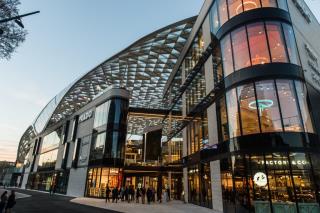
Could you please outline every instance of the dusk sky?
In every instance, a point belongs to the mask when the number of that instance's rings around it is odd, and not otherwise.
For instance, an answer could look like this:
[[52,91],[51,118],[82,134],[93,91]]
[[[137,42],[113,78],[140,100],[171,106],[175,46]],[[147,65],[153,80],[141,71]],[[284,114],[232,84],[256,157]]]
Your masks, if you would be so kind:
[[[15,161],[18,143],[23,133],[36,117],[47,102],[74,80],[108,58],[126,47],[143,36],[172,23],[198,14],[204,0],[90,0],[21,0],[20,13],[25,13],[40,10],[40,14],[26,17],[23,22],[28,32],[25,42],[19,47],[10,60],[0,59],[0,97],[1,101],[0,110],[0,160]],[[320,0],[307,0],[307,3],[320,20]]]

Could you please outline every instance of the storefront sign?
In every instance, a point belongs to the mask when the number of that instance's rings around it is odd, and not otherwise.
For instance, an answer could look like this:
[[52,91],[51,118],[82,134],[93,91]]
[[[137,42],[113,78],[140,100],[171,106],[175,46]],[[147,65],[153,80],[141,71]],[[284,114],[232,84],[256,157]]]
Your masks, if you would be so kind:
[[260,112],[267,108],[268,108],[272,107],[274,103],[273,104],[273,100],[267,99],[261,99],[259,100],[250,102],[248,106],[250,109],[254,109],[258,108],[255,106],[258,106]]
[[[267,160],[265,161],[258,161],[258,164],[275,165],[289,165],[289,161],[283,160]],[[293,165],[307,165],[307,161],[303,160],[292,160],[291,163]]]
[[84,113],[79,116],[79,123],[83,122],[91,118],[93,114],[93,111],[91,110],[89,111],[88,111]]
[[267,177],[265,173],[261,172],[257,172],[254,176],[254,179],[253,180],[255,184],[261,187],[263,187],[267,185]]
[[311,23],[311,17],[310,12],[309,12],[307,7],[305,7],[304,3],[300,0],[292,0],[292,1],[300,13],[304,18],[307,22],[307,23]]

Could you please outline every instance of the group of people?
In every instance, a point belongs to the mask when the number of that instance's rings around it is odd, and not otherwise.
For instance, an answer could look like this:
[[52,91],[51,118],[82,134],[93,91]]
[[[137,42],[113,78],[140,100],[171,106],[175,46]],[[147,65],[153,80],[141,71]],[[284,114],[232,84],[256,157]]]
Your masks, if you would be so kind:
[[16,203],[15,196],[15,192],[16,191],[12,190],[10,195],[8,197],[8,191],[4,191],[2,195],[1,194],[0,207],[0,213],[3,213],[3,211],[6,213],[11,213],[11,209],[13,208]]
[[118,200],[125,201],[129,202],[128,203],[136,201],[136,203],[140,203],[145,204],[146,199],[147,197],[147,203],[149,204],[156,201],[156,197],[157,195],[157,200],[160,204],[164,198],[166,202],[170,201],[170,190],[168,187],[163,191],[159,186],[157,190],[157,191],[152,187],[148,187],[147,189],[144,187],[138,187],[135,189],[133,185],[128,186],[119,188],[115,187],[111,190],[108,185],[106,188],[106,202],[118,202]]

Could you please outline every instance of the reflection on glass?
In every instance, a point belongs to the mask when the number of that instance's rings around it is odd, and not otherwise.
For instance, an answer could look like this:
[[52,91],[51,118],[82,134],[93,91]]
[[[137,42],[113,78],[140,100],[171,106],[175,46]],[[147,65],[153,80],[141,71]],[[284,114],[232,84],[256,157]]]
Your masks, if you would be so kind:
[[298,99],[301,113],[303,121],[303,123],[305,131],[306,132],[314,133],[314,131],[310,114],[308,107],[307,96],[307,89],[305,85],[300,81],[295,81],[295,83],[297,94]]
[[218,30],[220,26],[218,14],[218,9],[217,2],[219,2],[219,0],[218,0],[216,1],[215,1],[210,12],[210,16],[211,20],[210,20],[212,24],[211,25],[212,29],[211,29],[213,33],[216,33]]
[[260,0],[245,0],[243,1],[244,11],[246,11],[254,9],[259,8],[261,7],[260,2]]
[[267,42],[264,27],[264,23],[262,22],[257,22],[259,23],[255,23],[247,25],[247,27],[249,42],[251,58],[252,65],[270,63],[270,57],[269,55]]
[[236,89],[230,89],[226,94],[226,99],[228,115],[229,131],[230,138],[240,136],[240,126],[238,110],[237,97],[236,93]]
[[282,116],[283,122],[284,127],[285,131],[292,131],[299,132],[303,131],[300,118],[297,104],[297,100],[295,94],[293,81],[289,80],[278,80],[276,81],[279,98]]
[[223,98],[220,98],[218,103],[219,107],[220,121],[221,129],[221,133],[223,141],[225,141],[229,139],[228,132],[228,125],[226,104],[225,97],[221,97]]
[[266,103],[259,106],[259,111],[261,128],[262,132],[278,132],[282,131],[282,128],[280,115],[275,86],[273,80],[268,80],[266,81],[260,81],[255,83],[256,87],[257,99],[261,101],[263,100],[267,101],[268,100],[270,104]]
[[109,111],[111,100],[108,101],[100,105],[96,108],[94,122],[94,128],[107,124]]
[[277,0],[278,6],[279,8],[284,10],[288,11],[287,1],[285,0]]
[[227,0],[228,2],[229,18],[233,18],[232,17],[239,14],[243,12],[243,9],[242,0]]
[[41,151],[42,153],[45,152],[49,151],[53,149],[58,148],[61,140],[62,134],[62,127],[61,127],[56,130],[45,136],[44,137],[42,142]]
[[91,159],[102,159],[103,157],[105,145],[106,139],[106,133],[104,132],[93,137],[93,143],[91,152],[90,157],[91,155]]
[[232,52],[231,48],[230,35],[226,35],[221,41],[222,59],[223,62],[224,76],[225,77],[232,73],[233,71],[233,59]]
[[253,84],[248,84],[246,85],[237,87],[238,100],[240,105],[240,110],[242,129],[242,133],[243,135],[252,134],[260,132],[257,111],[257,106]]
[[218,0],[218,8],[220,23],[221,27],[228,19],[228,13],[226,0]]
[[54,169],[57,158],[58,153],[58,149],[56,149],[51,151],[50,151],[40,155],[39,159],[38,168],[39,169],[48,168],[53,167]]
[[289,25],[285,23],[282,24],[283,27],[286,43],[288,51],[290,62],[291,63],[299,65],[299,60],[298,51],[296,45],[294,34],[292,26]]
[[247,37],[245,27],[241,27],[231,32],[231,34],[233,51],[234,55],[234,60],[235,70],[238,70],[242,68],[250,66],[250,60],[248,46]]
[[277,3],[276,0],[261,0],[262,4],[262,7],[277,7]]
[[283,39],[281,25],[279,22],[266,22],[266,25],[269,43],[272,60],[272,62],[288,62],[288,59],[286,54],[284,38]]

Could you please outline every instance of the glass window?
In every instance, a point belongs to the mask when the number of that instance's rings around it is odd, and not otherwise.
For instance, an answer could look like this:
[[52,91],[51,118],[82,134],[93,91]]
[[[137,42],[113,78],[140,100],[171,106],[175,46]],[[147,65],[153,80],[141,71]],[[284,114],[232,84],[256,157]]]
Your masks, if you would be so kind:
[[261,7],[260,2],[260,0],[243,0],[244,10],[245,11],[251,10],[256,8],[260,8]]
[[288,59],[286,53],[284,40],[282,35],[281,24],[278,22],[266,22],[266,25],[269,43],[272,60],[272,62],[288,62]]
[[261,0],[262,4],[262,7],[277,7],[277,5],[276,0]]
[[62,134],[62,128],[58,128],[57,130],[52,132],[49,134],[45,136],[44,136],[41,149],[41,153],[46,152],[59,147],[59,144],[61,140]]
[[237,97],[236,93],[236,89],[230,89],[226,94],[226,99],[228,116],[229,132],[230,138],[240,136],[240,126],[238,110]]
[[219,109],[221,129],[222,140],[225,141],[229,139],[228,132],[228,124],[226,108],[226,103],[224,95],[219,101]]
[[290,62],[291,63],[299,65],[299,59],[298,52],[296,44],[293,30],[292,26],[288,25],[289,24],[282,23],[283,28],[286,42],[286,44],[288,51]]
[[285,131],[290,131],[299,132],[303,131],[299,114],[294,88],[293,81],[289,80],[278,80],[276,81],[279,98],[283,122]]
[[246,31],[245,27],[241,27],[231,32],[231,34],[233,51],[234,60],[235,70],[238,70],[242,68],[247,67],[251,65],[249,54],[247,38]]
[[243,12],[243,9],[242,0],[228,0],[229,17],[229,18],[233,18],[232,17],[237,15]]
[[106,133],[104,132],[99,134],[94,137],[93,138],[93,143],[91,152],[90,156],[92,160],[98,159],[102,159],[103,157],[105,147],[106,137]]
[[284,10],[288,11],[287,1],[285,0],[277,0],[278,6],[279,8]]
[[218,0],[218,10],[219,14],[220,26],[222,26],[228,19],[228,12],[227,7],[226,0]]
[[216,33],[218,30],[220,26],[219,20],[218,13],[217,1],[215,1],[212,7],[210,12],[211,22],[211,31],[214,33]]
[[107,124],[109,109],[111,101],[110,100],[100,105],[96,108],[94,122],[94,128]]
[[40,170],[44,168],[48,168],[53,167],[54,169],[57,158],[58,153],[58,149],[56,149],[51,151],[40,155],[39,159],[38,168]]
[[295,81],[295,83],[297,94],[298,99],[301,113],[303,121],[303,123],[305,131],[306,132],[314,133],[314,131],[310,114],[308,107],[307,94],[307,90],[306,85],[299,81]]
[[249,42],[251,57],[251,59],[252,65],[270,63],[270,58],[268,48],[265,31],[263,22],[257,22],[259,23],[255,23],[247,25],[247,27]]
[[280,115],[279,108],[275,86],[273,80],[269,80],[265,81],[262,81],[256,82],[256,90],[259,113],[261,128],[262,132],[277,132],[282,131],[282,127]]
[[238,99],[240,106],[240,113],[241,117],[242,131],[243,135],[253,134],[256,133],[260,132],[257,111],[255,93],[253,84],[248,84],[246,85],[237,87],[237,91]]
[[230,35],[226,35],[221,41],[222,58],[223,62],[224,76],[225,77],[232,73],[233,71],[233,61],[232,52],[231,48]]

